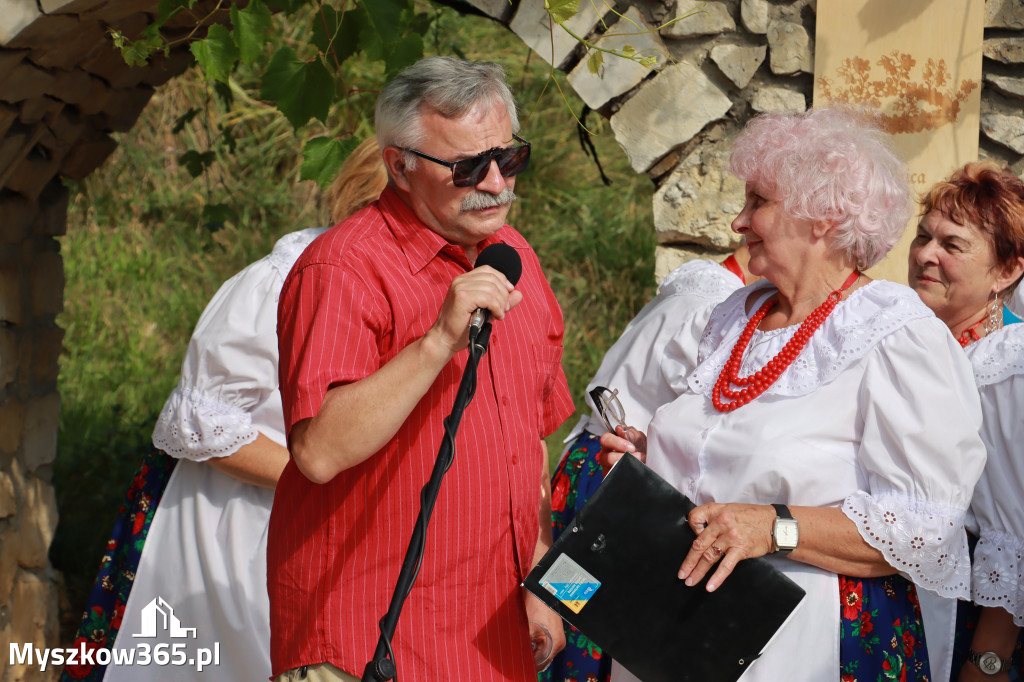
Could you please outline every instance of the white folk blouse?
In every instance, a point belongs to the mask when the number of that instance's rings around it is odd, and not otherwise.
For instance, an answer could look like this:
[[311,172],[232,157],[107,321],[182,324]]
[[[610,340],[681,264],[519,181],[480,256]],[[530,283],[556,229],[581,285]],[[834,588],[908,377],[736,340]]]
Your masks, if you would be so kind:
[[[700,343],[700,363],[688,378],[688,391],[656,412],[648,433],[648,464],[698,505],[712,501],[840,508],[855,523],[863,539],[920,588],[951,598],[969,596],[970,570],[964,519],[973,488],[984,466],[985,452],[978,432],[981,414],[969,362],[947,329],[908,287],[884,281],[872,281],[842,301],[779,380],[760,397],[730,413],[718,413],[711,404],[711,390],[749,317],[745,306],[749,297],[757,305],[775,290],[764,280],[734,293],[714,310]],[[799,656],[799,680],[837,679],[839,672],[839,596],[837,575],[787,558],[770,555],[765,557],[807,591],[806,598],[742,679],[746,681],[794,679],[794,656]],[[776,355],[796,331],[795,327],[755,333],[742,363],[741,376],[755,372]],[[632,679],[620,669],[613,680]]]
[[[150,528],[115,647],[128,650],[146,642],[152,651],[160,644],[213,649],[218,644],[219,664],[205,668],[200,676],[208,681],[267,680],[271,673],[269,650],[269,601],[266,589],[266,539],[274,491],[245,483],[202,463],[212,458],[229,456],[256,439],[259,432],[282,446],[285,442],[282,406],[278,386],[277,305],[284,278],[305,247],[325,229],[313,228],[286,235],[277,242],[272,253],[241,271],[221,286],[199,319],[183,361],[180,380],[163,407],[153,434],[153,445],[180,460],[169,481]],[[154,665],[107,667],[107,682],[151,680],[190,682],[198,677],[194,665]],[[142,632],[143,610],[157,597],[163,598],[183,627],[196,627],[196,639],[171,638],[166,630],[159,629],[156,638],[137,639],[133,634]],[[193,648],[184,649],[189,659],[197,655]]]
[[[697,348],[703,330],[714,307],[742,285],[741,280],[720,264],[707,260],[691,260],[677,267],[662,280],[656,296],[641,309],[606,353],[587,389],[586,402],[594,408],[588,392],[598,385],[617,390],[628,424],[644,431],[657,407],[672,401],[686,388],[685,379],[697,363]],[[597,436],[607,431],[596,409],[591,416],[585,415],[578,426],[565,441],[572,443],[584,428]]]
[[1001,607],[1014,616],[1015,625],[1024,626],[1024,485],[1024,417],[1024,324],[1014,324],[988,335],[967,347],[980,394],[983,416],[981,435],[988,453],[988,460],[972,500],[967,528],[980,537],[975,549],[972,576],[972,600],[980,605]]

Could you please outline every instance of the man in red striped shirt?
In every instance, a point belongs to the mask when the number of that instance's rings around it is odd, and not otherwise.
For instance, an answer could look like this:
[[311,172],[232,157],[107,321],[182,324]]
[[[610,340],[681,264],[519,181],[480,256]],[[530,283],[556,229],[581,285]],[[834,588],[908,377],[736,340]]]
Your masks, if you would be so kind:
[[[268,538],[268,587],[271,604],[271,653],[273,673],[280,680],[358,680],[374,651],[420,505],[419,492],[429,478],[467,360],[468,324],[476,308],[488,308],[494,321],[489,346],[478,367],[476,394],[464,413],[455,440],[455,455],[433,510],[421,565],[391,642],[402,682],[536,680],[530,636],[548,628],[558,650],[565,643],[559,617],[518,586],[550,544],[550,514],[541,498],[548,477],[544,439],[574,410],[561,366],[562,314],[531,247],[505,220],[517,175],[527,164],[530,144],[518,137],[517,110],[499,65],[433,56],[408,67],[383,89],[377,101],[376,128],[390,182],[378,201],[323,234],[301,256],[285,282],[279,305],[280,381],[291,459],[277,487]],[[481,249],[499,241],[517,249],[524,271],[515,288],[498,270],[473,266]]]

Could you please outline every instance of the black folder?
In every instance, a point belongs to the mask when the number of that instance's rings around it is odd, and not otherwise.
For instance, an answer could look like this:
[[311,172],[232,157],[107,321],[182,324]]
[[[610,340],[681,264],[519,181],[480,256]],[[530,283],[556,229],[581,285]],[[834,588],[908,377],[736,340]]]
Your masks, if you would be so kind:
[[676,574],[695,536],[685,520],[695,504],[633,456],[623,456],[524,582],[524,586],[643,682],[735,682],[754,661],[801,601],[805,591],[763,558],[742,560],[715,593],[705,591],[712,569],[700,584],[688,588]]

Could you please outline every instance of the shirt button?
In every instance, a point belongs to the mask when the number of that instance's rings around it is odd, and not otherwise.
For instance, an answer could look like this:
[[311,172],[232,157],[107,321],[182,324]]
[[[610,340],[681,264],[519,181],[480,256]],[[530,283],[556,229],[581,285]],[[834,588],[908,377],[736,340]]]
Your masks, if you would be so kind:
[[503,406],[508,407],[511,403],[510,399],[506,396],[504,397],[503,397],[501,401]]

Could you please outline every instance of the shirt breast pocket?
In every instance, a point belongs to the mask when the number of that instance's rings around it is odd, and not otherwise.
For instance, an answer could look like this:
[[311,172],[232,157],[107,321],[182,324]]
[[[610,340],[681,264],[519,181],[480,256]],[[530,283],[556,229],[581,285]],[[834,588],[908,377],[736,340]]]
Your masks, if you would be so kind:
[[563,349],[560,345],[548,343],[533,343],[530,348],[532,361],[530,370],[533,375],[532,385],[533,389],[532,401],[536,408],[536,424],[542,428],[545,424],[546,407],[555,388],[559,376]]

